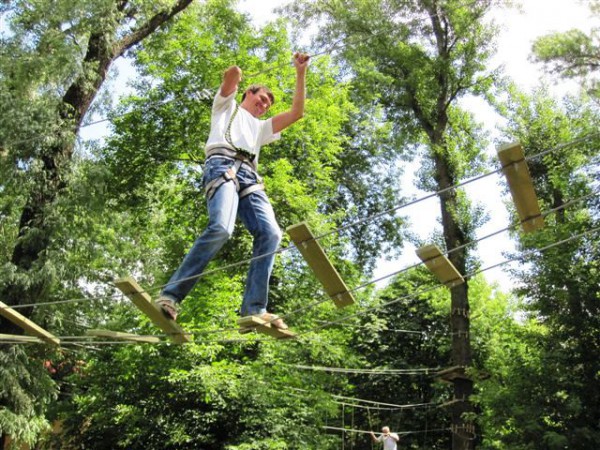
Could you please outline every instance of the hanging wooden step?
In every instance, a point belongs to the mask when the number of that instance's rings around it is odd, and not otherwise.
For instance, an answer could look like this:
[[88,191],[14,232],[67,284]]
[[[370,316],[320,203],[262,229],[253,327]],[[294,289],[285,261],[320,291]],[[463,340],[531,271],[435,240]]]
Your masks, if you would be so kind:
[[157,343],[162,342],[160,338],[152,336],[144,336],[128,333],[112,331],[112,330],[95,329],[91,329],[86,331],[86,335],[95,337],[99,337],[136,342],[145,343]]
[[416,252],[419,257],[433,274],[438,278],[440,282],[450,288],[458,285],[464,283],[464,278],[455,267],[436,245],[430,244],[417,249]]
[[465,379],[469,380],[471,379],[466,373],[466,366],[454,366],[447,369],[437,372],[434,376],[442,381],[450,383],[457,379]]
[[451,407],[457,404],[466,402],[465,401],[465,399],[461,398],[455,398],[453,399],[448,401],[437,405],[438,408],[442,408]]
[[285,330],[274,327],[269,322],[254,316],[246,316],[237,320],[237,323],[240,327],[240,333],[247,333],[255,330],[260,333],[269,335],[275,338],[292,338],[296,335],[288,329]]
[[4,334],[0,334],[0,341],[9,341],[12,343],[43,343],[44,341],[37,337],[31,336],[20,335]]
[[39,338],[45,342],[55,345],[59,345],[60,341],[59,339],[24,316],[4,303],[0,301],[0,315],[1,315],[24,330],[31,335]]
[[286,231],[322,285],[325,291],[330,297],[338,308],[342,308],[350,305],[355,302],[353,295],[348,290],[346,285],[305,222],[288,227]]
[[434,377],[439,379],[441,381],[448,382],[452,382],[457,379],[464,379],[476,381],[482,381],[490,378],[491,374],[487,372],[480,370],[472,370],[470,375],[466,373],[467,366],[454,366],[443,370],[436,373]]
[[523,149],[520,143],[515,143],[506,144],[498,148],[497,153],[509,186],[510,192],[522,225],[524,232],[531,232],[544,227],[544,219],[541,213],[538,201],[525,157]]
[[180,344],[186,343],[191,341],[189,334],[184,331],[176,322],[167,318],[163,313],[159,307],[155,305],[151,298],[138,284],[133,277],[126,277],[115,281],[115,286],[119,289],[158,327],[174,342]]

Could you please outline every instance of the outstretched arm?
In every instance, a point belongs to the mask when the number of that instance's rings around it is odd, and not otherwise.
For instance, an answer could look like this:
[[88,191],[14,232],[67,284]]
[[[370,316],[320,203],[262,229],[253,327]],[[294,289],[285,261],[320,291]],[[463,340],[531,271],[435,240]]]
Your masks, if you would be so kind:
[[305,77],[310,57],[309,55],[300,53],[294,53],[294,63],[296,70],[296,83],[294,96],[291,109],[275,116],[272,120],[273,132],[278,133],[303,117],[304,113],[305,95]]
[[371,437],[374,442],[379,442],[378,438],[375,435],[372,431],[370,433]]
[[242,78],[242,70],[237,66],[231,66],[224,72],[223,76],[223,80],[220,89],[221,96],[227,97],[237,90],[239,84]]

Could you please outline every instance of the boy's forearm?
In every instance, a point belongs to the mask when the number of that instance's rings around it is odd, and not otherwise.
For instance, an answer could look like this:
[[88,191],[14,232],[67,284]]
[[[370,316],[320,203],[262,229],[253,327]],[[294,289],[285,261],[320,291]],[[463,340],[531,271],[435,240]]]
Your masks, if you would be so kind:
[[306,83],[306,74],[309,57],[308,55],[296,53],[294,56],[294,63],[296,70],[296,82],[294,96],[292,100],[292,104],[290,109],[273,117],[273,132],[278,133],[303,117],[305,109]]
[[224,72],[223,76],[223,80],[221,86],[221,96],[227,97],[234,92],[237,88],[242,78],[242,70],[237,66],[231,66]]
[[306,91],[306,69],[302,69],[297,71],[295,91],[293,99],[291,111],[297,121],[304,116],[305,103]]

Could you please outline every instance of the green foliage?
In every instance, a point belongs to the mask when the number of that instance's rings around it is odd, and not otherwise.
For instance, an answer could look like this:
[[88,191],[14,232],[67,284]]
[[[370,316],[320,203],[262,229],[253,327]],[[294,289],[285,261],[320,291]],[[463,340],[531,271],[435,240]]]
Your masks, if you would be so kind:
[[[361,94],[366,95],[366,103],[374,101],[386,107],[388,119],[393,121],[397,131],[408,135],[427,133],[431,138],[441,114],[438,101],[448,102],[444,107],[450,106],[450,102],[471,90],[480,92],[490,85],[490,79],[482,75],[486,59],[490,56],[493,29],[485,27],[478,19],[488,10],[491,2],[480,2],[466,7],[458,2],[446,2],[438,11],[434,11],[434,5],[427,2],[417,2],[411,4],[383,1],[374,2],[356,1],[339,2],[333,1],[297,1],[291,10],[300,23],[315,17],[327,19],[321,30],[320,39],[329,42],[342,41],[341,52],[344,58],[351,63],[361,81]],[[438,19],[443,16],[449,26],[442,31],[435,29]],[[428,20],[427,13],[439,15]]]
[[579,77],[587,74],[590,69],[594,64],[594,54],[597,52],[593,44],[592,37],[585,34],[581,30],[574,29],[563,33],[544,36],[535,41],[533,51],[540,62],[553,63],[552,71],[563,75],[567,77]]
[[[485,166],[483,155],[486,139],[481,127],[472,116],[456,107],[456,101],[467,94],[484,95],[489,92],[496,74],[486,72],[486,62],[494,51],[493,40],[495,29],[481,20],[495,2],[478,2],[468,5],[458,2],[414,2],[410,4],[384,1],[306,1],[298,0],[287,9],[289,13],[301,27],[311,20],[319,24],[318,43],[337,48],[341,59],[348,63],[348,75],[352,80],[354,96],[362,111],[351,125],[355,130],[346,157],[350,164],[349,178],[341,177],[344,191],[357,192],[358,206],[373,214],[392,209],[400,191],[389,181],[402,179],[400,161],[414,159],[422,155],[422,167],[419,171],[418,187],[429,191],[448,188],[462,179],[479,173]],[[449,248],[468,241],[485,218],[480,208],[474,208],[463,195],[451,193],[442,198],[444,235]],[[402,222],[401,218],[395,217],[379,224],[379,232],[387,233],[390,245],[400,248],[401,236],[397,231]],[[353,164],[354,153],[364,161],[365,157],[376,164],[364,182]],[[357,241],[360,233],[368,237],[379,235],[367,226],[360,226],[348,236]],[[369,183],[383,186],[377,192],[377,201],[368,201],[373,192],[364,188]],[[366,139],[363,133],[367,116],[372,121],[367,128],[374,136]],[[359,249],[364,253],[390,247],[366,247]]]
[[[288,10],[301,27],[311,20],[319,25],[318,43],[338,48],[339,57],[348,63],[347,77],[351,78],[361,110],[375,118],[390,135],[381,142],[394,145],[380,161],[379,167],[390,168],[395,177],[395,165],[421,156],[422,166],[418,173],[418,186],[428,191],[443,191],[440,195],[442,222],[442,248],[461,248],[450,255],[450,260],[461,273],[466,273],[477,263],[469,258],[469,250],[462,246],[474,238],[476,229],[486,218],[481,206],[473,206],[464,193],[453,187],[464,178],[478,174],[485,166],[483,154],[486,137],[472,115],[459,109],[455,102],[467,94],[487,96],[497,74],[487,70],[487,63],[494,50],[493,38],[496,30],[482,18],[498,2],[420,1],[410,2],[349,0],[345,1],[296,0]],[[439,351],[431,359],[462,365],[472,365],[470,343],[461,332],[469,336],[468,322],[452,316],[454,326],[466,324],[467,329],[453,330],[451,351],[444,353],[437,342],[432,345]],[[470,294],[466,285],[452,288],[450,310],[469,311]],[[472,384],[468,383],[455,384],[455,396],[471,395]],[[430,388],[418,385],[423,398],[436,397]],[[413,392],[414,385],[407,383],[399,385],[398,392]],[[433,446],[448,447],[447,437],[441,437]],[[375,390],[370,384],[366,386],[371,396]],[[427,416],[418,416],[417,422],[423,423]],[[472,442],[463,442],[464,448],[471,448]],[[427,313],[419,308],[416,316]],[[389,242],[398,242],[395,234]],[[386,391],[383,395],[390,396],[394,393]],[[418,448],[417,441],[410,444]],[[402,350],[408,345],[401,343]]]
[[[579,29],[572,29],[561,33],[555,32],[536,39],[532,49],[535,61],[543,63],[546,69],[562,77],[580,79],[593,95],[597,97],[599,93],[597,80],[595,76],[600,60],[600,44],[598,40],[598,28],[593,28],[588,35]],[[593,15],[598,16],[600,9],[600,5],[597,0],[592,0],[587,4]]]
[[0,354],[0,435],[11,435],[13,442],[33,445],[41,432],[49,429],[48,421],[45,416],[45,411],[49,404],[56,396],[55,388],[40,358],[33,358],[18,345],[2,344]]
[[[117,42],[158,12],[157,7],[173,6],[173,2],[151,2],[79,1],[17,1],[3,2],[0,54],[0,106],[4,112],[0,120],[0,192],[0,240],[3,244],[0,262],[0,297],[9,305],[61,300],[93,291],[103,293],[111,290],[94,284],[106,279],[116,258],[104,265],[105,258],[98,244],[104,239],[109,240],[111,233],[105,229],[106,222],[98,219],[98,204],[85,196],[101,193],[94,185],[93,170],[74,170],[74,143],[79,124],[104,79],[108,66],[123,48]],[[23,392],[36,400],[35,411],[21,403],[18,389],[7,389],[2,397],[3,419],[10,415],[10,425],[0,429],[0,443],[4,443],[8,433],[24,442],[33,443],[45,423],[43,415],[56,388],[47,376],[39,373],[39,384],[24,382]],[[23,314],[59,335],[62,330],[81,332],[82,324],[77,320],[83,318],[84,326],[98,321],[91,308],[59,308],[23,309]],[[29,348],[18,358],[9,359],[8,372],[27,374],[38,357],[37,352]],[[18,332],[11,323],[1,321],[2,332]],[[84,232],[98,232],[102,237],[96,241]],[[155,18],[155,26],[171,16],[166,14]],[[126,42],[131,45],[139,41],[143,33]],[[115,219],[114,215],[108,214],[102,218]]]
[[[582,100],[568,99],[562,104],[549,99],[542,90],[531,96],[517,93],[511,97],[508,108],[512,113],[506,132],[508,139],[521,141],[527,156],[547,151],[543,157],[533,158],[529,164],[530,170],[543,211],[556,210],[545,217],[546,227],[534,234],[521,236],[519,240],[520,251],[528,250],[527,265],[514,271],[521,281],[519,292],[525,300],[529,321],[520,333],[523,344],[513,345],[507,369],[507,382],[493,412],[492,428],[496,430],[496,446],[509,445],[519,448],[558,448],[566,442],[570,448],[592,448],[600,442],[596,427],[598,416],[597,404],[600,394],[597,388],[598,360],[598,272],[597,263],[598,245],[593,234],[553,247],[556,243],[597,227],[598,207],[593,191],[595,175],[590,163],[597,159],[597,136],[592,132],[598,119],[596,111]],[[497,426],[510,417],[518,420],[510,420],[504,428]],[[534,249],[549,246],[543,253]]]
[[[58,439],[77,445],[95,446],[101,440],[106,448],[202,448],[211,449],[234,448],[277,448],[272,446],[287,442],[288,448],[322,448],[314,436],[324,413],[330,410],[327,401],[317,403],[314,390],[311,395],[294,396],[293,385],[302,384],[297,374],[290,379],[276,343],[261,349],[251,344],[228,346],[198,343],[180,347],[135,347],[98,353],[82,374],[70,378],[78,386],[73,393],[73,401],[64,404],[62,416],[67,418],[63,426],[67,432]],[[104,388],[108,381],[114,387],[108,391]]]
[[[391,376],[371,375],[359,375],[351,377],[351,382],[356,385],[356,397],[371,399],[393,404],[433,404],[417,408],[391,408],[354,411],[367,429],[377,429],[386,424],[397,430],[410,430],[441,429],[448,427],[445,410],[432,406],[447,400],[450,393],[446,386],[432,382],[431,373],[446,365],[450,355],[450,330],[448,320],[449,296],[428,271],[420,268],[396,277],[391,284],[380,292],[372,313],[364,317],[358,326],[361,332],[354,335],[353,345],[365,361],[365,367],[385,369],[431,369],[430,373]],[[449,434],[437,433],[428,436],[419,434],[402,436],[403,448],[447,448],[449,444]],[[363,439],[363,445],[367,445],[367,440]]]

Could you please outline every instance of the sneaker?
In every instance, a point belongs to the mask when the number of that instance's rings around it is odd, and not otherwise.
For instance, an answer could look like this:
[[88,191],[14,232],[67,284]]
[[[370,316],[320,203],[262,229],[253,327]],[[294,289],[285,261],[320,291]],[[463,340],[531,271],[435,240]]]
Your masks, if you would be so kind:
[[177,305],[172,299],[165,297],[160,296],[155,303],[157,307],[159,307],[165,316],[167,318],[171,320],[176,321],[178,310]]

